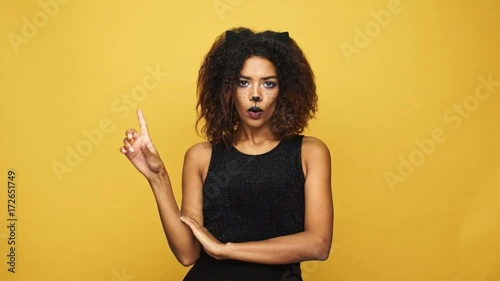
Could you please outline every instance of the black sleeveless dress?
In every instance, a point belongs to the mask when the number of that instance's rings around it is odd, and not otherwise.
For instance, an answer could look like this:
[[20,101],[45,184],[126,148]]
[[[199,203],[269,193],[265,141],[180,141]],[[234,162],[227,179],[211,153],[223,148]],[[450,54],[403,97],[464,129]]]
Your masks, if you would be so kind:
[[[298,135],[288,139],[282,140],[275,148],[266,153],[258,155],[247,155],[233,147],[227,148],[223,145],[213,147],[208,173],[203,188],[203,203],[204,225],[214,236],[222,242],[237,242],[258,241],[296,233],[304,231],[305,207],[304,185],[305,181],[301,160],[302,135]],[[184,281],[302,281],[300,263],[279,265],[271,265],[252,263],[233,260],[216,260],[210,256],[202,249],[198,260],[185,277]]]

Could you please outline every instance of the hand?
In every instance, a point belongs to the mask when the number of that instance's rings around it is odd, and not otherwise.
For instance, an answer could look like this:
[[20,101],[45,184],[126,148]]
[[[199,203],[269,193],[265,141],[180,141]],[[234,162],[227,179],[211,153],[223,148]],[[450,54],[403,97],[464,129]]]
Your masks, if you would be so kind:
[[134,128],[128,129],[125,133],[126,137],[122,140],[124,145],[119,149],[148,180],[161,174],[165,169],[164,165],[154,145],[153,144],[149,134],[147,124],[142,111],[138,109],[137,114],[140,127],[140,135]]
[[190,227],[194,235],[202,246],[207,254],[218,260],[226,258],[224,252],[226,244],[222,243],[216,238],[204,227],[200,227],[197,222],[185,216],[181,216],[181,221]]

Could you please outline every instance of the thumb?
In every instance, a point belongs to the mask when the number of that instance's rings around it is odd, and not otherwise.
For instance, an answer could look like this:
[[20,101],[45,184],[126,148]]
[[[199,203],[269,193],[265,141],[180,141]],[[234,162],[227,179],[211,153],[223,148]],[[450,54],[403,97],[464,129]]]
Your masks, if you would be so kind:
[[147,156],[151,156],[151,155],[155,154],[156,150],[152,142],[148,142],[148,143],[142,145],[141,148],[142,152]]

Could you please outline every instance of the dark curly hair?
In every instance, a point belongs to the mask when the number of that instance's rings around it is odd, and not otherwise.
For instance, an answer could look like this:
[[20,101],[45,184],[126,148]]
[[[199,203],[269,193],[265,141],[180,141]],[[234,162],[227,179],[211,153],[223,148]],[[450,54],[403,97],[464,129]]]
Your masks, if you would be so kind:
[[257,33],[247,28],[240,27],[229,30],[239,38],[235,44],[228,44],[226,40],[227,32],[222,33],[217,39],[206,56],[200,69],[197,84],[198,101],[197,103],[198,117],[196,125],[197,129],[201,120],[205,121],[201,131],[213,145],[224,143],[229,146],[234,142],[233,136],[238,124],[239,119],[233,104],[233,98],[244,62],[251,56],[264,57],[274,64],[276,68],[280,90],[275,111],[271,119],[273,132],[280,138],[286,138],[302,132],[310,119],[314,117],[317,110],[317,97],[313,71],[303,53],[294,40],[290,37],[283,40],[279,33],[272,31],[266,31]]

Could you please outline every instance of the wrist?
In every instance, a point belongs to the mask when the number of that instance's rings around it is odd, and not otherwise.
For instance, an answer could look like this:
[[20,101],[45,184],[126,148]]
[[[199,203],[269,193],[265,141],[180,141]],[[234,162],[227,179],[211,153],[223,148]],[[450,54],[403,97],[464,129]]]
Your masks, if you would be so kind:
[[221,249],[218,256],[218,259],[224,260],[225,259],[232,259],[231,254],[234,250],[233,248],[235,243],[227,242],[229,243],[222,243]]
[[165,168],[162,168],[159,172],[152,175],[153,176],[146,177],[149,183],[152,187],[156,186],[160,186],[165,184],[169,177],[168,178],[168,173]]

